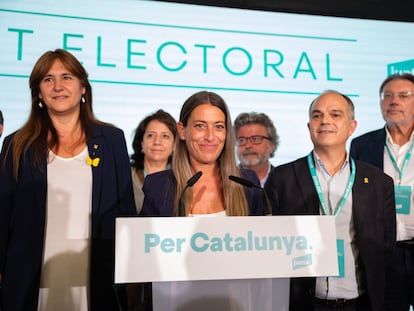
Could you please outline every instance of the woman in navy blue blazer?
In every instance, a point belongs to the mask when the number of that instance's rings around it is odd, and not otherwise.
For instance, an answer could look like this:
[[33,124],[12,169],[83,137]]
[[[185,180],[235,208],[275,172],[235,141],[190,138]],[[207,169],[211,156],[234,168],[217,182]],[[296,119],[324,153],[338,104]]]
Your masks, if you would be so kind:
[[[260,188],[260,183],[255,171],[239,169],[235,159],[235,137],[227,104],[217,93],[202,91],[191,95],[183,104],[178,123],[178,133],[173,154],[172,169],[147,175],[144,182],[143,190],[145,195],[142,209],[140,215],[145,216],[196,216],[207,215],[211,217],[264,215],[264,192]],[[152,310],[152,290],[151,283],[146,283],[142,296],[146,298],[141,303],[144,310]],[[248,188],[228,178],[233,176],[247,180]],[[238,287],[229,281],[228,288]],[[181,284],[170,285],[177,289]],[[163,286],[170,286],[167,281]],[[173,296],[165,299],[175,299]]]
[[58,49],[43,54],[36,63],[30,76],[31,100],[31,110],[29,118],[23,127],[5,139],[1,153],[0,182],[0,309],[4,311],[19,310],[118,310],[118,305],[113,289],[115,217],[121,215],[134,215],[135,210],[129,162],[125,139],[122,130],[95,119],[92,109],[92,92],[87,73],[78,60],[67,51]]
[[[141,215],[150,216],[194,216],[203,214],[235,216],[264,215],[263,198],[263,192],[254,187],[247,188],[229,179],[229,176],[241,177],[250,181],[257,186],[260,185],[257,175],[252,171],[244,170],[240,171],[235,161],[235,135],[232,128],[230,114],[226,103],[217,93],[202,91],[191,95],[184,103],[181,110],[178,124],[178,134],[173,155],[172,169],[148,175],[145,180],[143,188],[145,196]],[[201,176],[191,187],[188,182],[198,171]]]

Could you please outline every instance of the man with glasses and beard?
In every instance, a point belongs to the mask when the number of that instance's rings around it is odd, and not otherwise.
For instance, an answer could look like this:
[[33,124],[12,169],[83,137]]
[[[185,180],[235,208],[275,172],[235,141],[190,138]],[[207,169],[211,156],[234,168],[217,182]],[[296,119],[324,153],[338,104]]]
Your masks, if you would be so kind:
[[266,114],[262,113],[251,112],[249,113],[242,113],[238,115],[234,122],[234,128],[236,136],[236,149],[241,168],[250,169],[255,171],[260,180],[262,188],[263,188],[269,174],[273,167],[269,160],[275,153],[279,144],[279,137],[277,134],[276,129],[271,119]]

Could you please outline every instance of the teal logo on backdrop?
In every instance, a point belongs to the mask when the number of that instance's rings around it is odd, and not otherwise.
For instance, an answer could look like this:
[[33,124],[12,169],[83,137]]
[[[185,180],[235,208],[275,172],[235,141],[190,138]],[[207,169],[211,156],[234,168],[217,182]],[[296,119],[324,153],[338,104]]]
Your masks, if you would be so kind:
[[387,69],[388,75],[397,74],[409,73],[414,74],[414,59],[410,59],[410,60],[403,61],[389,64],[387,65]]
[[312,265],[312,254],[305,254],[307,255],[300,256],[292,259],[292,266],[293,270],[295,270],[307,267],[308,266]]

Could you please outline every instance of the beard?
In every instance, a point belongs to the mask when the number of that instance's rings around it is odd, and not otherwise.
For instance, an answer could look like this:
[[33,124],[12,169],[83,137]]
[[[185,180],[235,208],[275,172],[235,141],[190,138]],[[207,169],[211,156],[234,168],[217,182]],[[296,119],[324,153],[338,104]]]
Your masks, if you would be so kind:
[[265,155],[262,155],[256,152],[247,152],[249,153],[240,154],[239,157],[240,163],[243,167],[247,167],[256,166],[263,163],[267,162],[267,159]]

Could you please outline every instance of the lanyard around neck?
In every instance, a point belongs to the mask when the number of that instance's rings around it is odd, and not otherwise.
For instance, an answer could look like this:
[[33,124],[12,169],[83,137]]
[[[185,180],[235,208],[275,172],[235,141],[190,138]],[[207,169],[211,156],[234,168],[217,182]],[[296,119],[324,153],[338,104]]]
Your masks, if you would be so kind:
[[387,143],[385,145],[387,152],[395,170],[397,171],[399,175],[399,179],[398,184],[400,184],[402,180],[404,172],[406,168],[411,157],[412,152],[414,145],[412,142],[405,156],[405,158],[401,167],[401,169],[399,168],[397,163],[391,152],[391,151]]
[[[324,215],[330,215],[329,209],[327,208],[325,200],[323,194],[322,188],[318,178],[316,170],[313,159],[312,152],[307,156],[307,158],[310,174],[311,174],[314,185],[317,192],[322,209]],[[335,210],[333,214],[335,217],[340,214],[341,211],[346,202],[346,198],[347,199],[352,189],[355,179],[356,169],[354,160],[350,156],[351,168],[351,173],[349,178],[344,192],[339,203]]]

